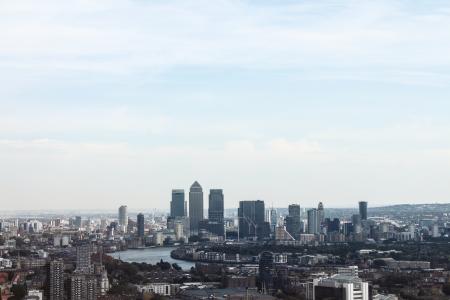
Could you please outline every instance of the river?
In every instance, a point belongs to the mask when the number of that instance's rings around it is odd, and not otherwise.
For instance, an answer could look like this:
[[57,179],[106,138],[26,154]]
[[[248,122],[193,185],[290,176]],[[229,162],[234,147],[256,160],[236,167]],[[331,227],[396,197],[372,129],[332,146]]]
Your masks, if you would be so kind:
[[154,247],[156,248],[135,249],[131,249],[124,251],[109,253],[107,254],[115,258],[119,258],[123,261],[128,262],[135,262],[139,263],[144,262],[152,264],[156,264],[162,260],[171,263],[176,263],[184,270],[188,270],[195,265],[193,262],[179,260],[171,258],[170,252],[176,248],[170,247]]

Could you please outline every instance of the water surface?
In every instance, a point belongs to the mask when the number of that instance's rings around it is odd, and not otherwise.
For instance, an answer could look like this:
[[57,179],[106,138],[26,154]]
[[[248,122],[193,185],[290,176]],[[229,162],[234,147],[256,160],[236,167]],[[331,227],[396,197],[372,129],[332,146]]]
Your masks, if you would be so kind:
[[119,258],[123,261],[128,262],[135,262],[139,263],[144,262],[152,264],[156,264],[162,260],[171,263],[176,263],[184,270],[190,270],[190,268],[194,266],[193,262],[186,261],[174,259],[170,257],[170,252],[176,248],[170,247],[154,247],[156,248],[134,249],[130,249],[125,251],[110,253],[107,254],[115,258]]

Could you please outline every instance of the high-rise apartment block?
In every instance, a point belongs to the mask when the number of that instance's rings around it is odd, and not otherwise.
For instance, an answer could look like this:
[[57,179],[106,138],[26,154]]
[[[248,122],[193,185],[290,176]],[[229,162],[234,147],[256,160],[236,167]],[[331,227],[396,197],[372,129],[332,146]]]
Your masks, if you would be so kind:
[[138,237],[144,237],[145,225],[144,215],[141,213],[137,215],[137,231]]
[[123,232],[127,232],[128,223],[128,219],[127,206],[125,205],[119,207],[118,216],[118,221],[120,229]]
[[273,252],[265,251],[260,254],[259,261],[259,278],[262,285],[262,288],[263,292],[267,292],[273,288],[274,258]]
[[64,261],[61,259],[57,259],[50,262],[49,271],[50,280],[49,291],[49,299],[52,300],[57,300],[64,299]]
[[86,274],[74,272],[71,277],[71,300],[97,300],[97,279],[96,275],[92,274]]
[[93,300],[97,298],[97,287],[98,283],[97,276],[93,273],[93,269],[91,265],[91,244],[84,244],[77,247],[77,252],[76,267],[74,271],[71,276],[71,299],[80,300]]
[[90,273],[91,269],[91,245],[87,243],[76,247],[77,256],[76,265],[76,271],[77,271],[85,273]]

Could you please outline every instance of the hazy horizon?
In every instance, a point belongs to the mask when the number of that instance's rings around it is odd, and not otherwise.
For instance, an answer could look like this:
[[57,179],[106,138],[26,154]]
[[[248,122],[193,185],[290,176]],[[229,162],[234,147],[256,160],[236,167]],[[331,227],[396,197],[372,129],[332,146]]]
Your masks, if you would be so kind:
[[326,207],[357,207],[358,201],[368,201],[370,206],[401,204],[450,202],[450,55],[450,3],[446,1],[421,2],[397,1],[234,1],[85,1],[4,1],[0,3],[0,143],[0,198],[6,209],[115,209],[124,203],[130,207],[168,209],[172,189],[185,188],[187,201],[189,187],[196,179],[202,185],[206,207],[209,188],[223,188],[226,208],[237,207],[240,200],[261,199],[269,206],[285,207],[292,202],[310,208],[322,201]]

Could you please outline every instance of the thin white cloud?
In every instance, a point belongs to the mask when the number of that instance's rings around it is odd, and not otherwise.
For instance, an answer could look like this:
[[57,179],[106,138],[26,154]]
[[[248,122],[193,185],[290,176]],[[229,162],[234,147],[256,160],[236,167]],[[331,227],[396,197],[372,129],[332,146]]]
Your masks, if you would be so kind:
[[[2,199],[31,206],[44,202],[51,206],[82,205],[86,207],[101,198],[111,208],[124,202],[141,207],[165,206],[171,189],[198,178],[206,185],[226,188],[228,206],[235,206],[240,199],[259,197],[285,206],[291,201],[311,205],[321,199],[329,206],[365,199],[382,204],[391,201],[444,201],[450,198],[448,187],[448,122],[438,115],[447,107],[433,102],[434,109],[426,113],[442,121],[421,119],[421,105],[415,105],[416,117],[408,120],[408,103],[402,98],[403,108],[395,107],[395,116],[385,117],[391,108],[387,101],[412,95],[415,91],[388,89],[376,95],[387,97],[380,106],[363,104],[371,99],[372,87],[360,103],[361,92],[334,90],[326,95],[331,100],[314,103],[316,95],[299,93],[298,82],[308,86],[310,80],[329,82],[349,79],[361,90],[366,81],[406,85],[426,91],[423,109],[435,95],[444,100],[449,83],[450,23],[448,3],[440,2],[422,7],[410,1],[316,1],[259,3],[255,1],[86,1],[29,1],[0,1],[0,187]],[[258,86],[238,86],[235,82],[215,90],[222,78],[210,80],[214,85],[204,92],[206,73],[200,82],[181,73],[169,84],[171,72],[185,67],[195,69],[227,70],[252,71],[253,76],[287,72],[286,84],[274,83],[270,97],[265,98],[266,86],[257,92]],[[153,94],[155,85],[166,92],[168,97],[159,98],[163,93]],[[370,113],[384,117],[363,122]],[[157,83],[147,88],[150,76]]]
[[350,70],[356,67],[385,67],[400,71],[403,67],[416,68],[449,66],[450,34],[445,28],[450,27],[450,20],[438,5],[434,11],[426,12],[409,10],[406,3],[395,1],[351,1],[343,5],[337,5],[332,1],[323,3],[311,2],[302,5],[294,4],[281,4],[268,7],[233,1],[174,1],[163,3],[148,3],[132,1],[112,1],[93,4],[83,1],[77,1],[71,6],[52,1],[26,1],[19,5],[8,2],[1,3],[0,16],[0,42],[1,65],[5,68],[23,68],[35,71],[49,72],[60,69],[124,73],[148,69],[165,69],[177,66],[235,66],[257,68],[324,68],[337,67]]
[[28,112],[20,111],[10,114],[2,114],[0,111],[0,134],[37,134],[41,136],[51,134],[72,134],[91,135],[119,133],[151,135],[161,134],[171,123],[171,117],[164,115],[148,115],[122,106],[105,109],[100,109],[76,108],[69,111],[65,110],[36,110]]
[[380,153],[376,151],[352,153],[336,149],[324,148],[314,141],[294,141],[280,139],[261,144],[253,141],[231,141],[219,149],[212,149],[199,146],[184,147],[160,146],[137,149],[125,144],[78,143],[44,139],[40,140],[0,140],[0,161],[2,168],[0,175],[2,198],[17,209],[24,205],[31,208],[39,208],[38,203],[46,202],[46,207],[61,208],[92,207],[92,203],[102,203],[103,208],[114,208],[125,201],[130,207],[151,208],[167,208],[170,190],[173,186],[183,187],[198,178],[205,188],[221,187],[225,189],[227,207],[235,207],[239,200],[261,198],[269,203],[274,200],[277,206],[285,206],[293,202],[299,202],[304,206],[313,206],[318,201],[324,201],[327,207],[348,206],[363,198],[379,205],[397,202],[447,201],[450,196],[445,175],[450,165],[449,150],[398,153],[394,152]]

